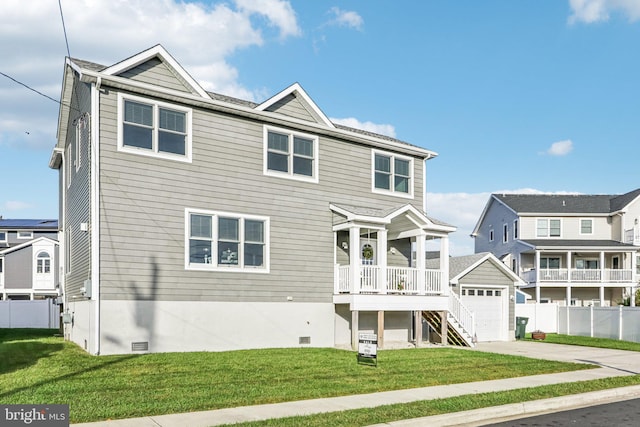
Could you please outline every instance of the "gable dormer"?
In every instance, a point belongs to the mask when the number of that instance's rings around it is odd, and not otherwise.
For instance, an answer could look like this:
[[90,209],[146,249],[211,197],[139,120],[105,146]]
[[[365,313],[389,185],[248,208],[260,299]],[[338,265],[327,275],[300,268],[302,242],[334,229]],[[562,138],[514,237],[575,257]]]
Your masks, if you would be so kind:
[[259,111],[273,112],[281,114],[301,120],[325,125],[331,128],[335,128],[333,124],[307,94],[298,83],[295,83],[256,107],[255,109]]
[[101,73],[105,74],[130,79],[139,82],[161,87],[172,90],[188,93],[210,99],[209,95],[161,45],[157,45],[107,68]]

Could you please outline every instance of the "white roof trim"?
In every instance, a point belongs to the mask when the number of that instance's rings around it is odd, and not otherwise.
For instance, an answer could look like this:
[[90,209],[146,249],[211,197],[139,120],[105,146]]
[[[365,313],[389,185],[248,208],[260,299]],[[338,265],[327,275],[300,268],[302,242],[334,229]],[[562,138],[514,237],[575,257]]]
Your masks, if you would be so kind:
[[317,105],[309,96],[300,85],[299,83],[294,83],[292,85],[275,95],[256,107],[254,108],[259,111],[263,111],[287,96],[294,93],[302,97],[304,100],[322,120],[324,124],[331,128],[335,127],[333,123],[328,118],[320,109]]
[[498,268],[514,280],[514,284],[525,284],[526,282],[518,276],[502,262],[494,255],[491,253],[487,253],[487,254],[468,267],[450,280],[450,283],[459,283],[460,279],[484,262],[488,260]]
[[107,75],[114,76],[143,63],[157,56],[174,68],[183,79],[190,85],[192,89],[202,97],[207,99],[211,99],[209,95],[169,53],[159,44],[151,48],[141,52],[129,58],[107,68],[101,72]]
[[0,255],[4,255],[10,253],[14,251],[19,250],[32,245],[37,242],[43,241],[47,241],[52,243],[55,245],[59,245],[59,242],[43,236],[26,242],[18,245],[7,248],[1,251],[0,250]]

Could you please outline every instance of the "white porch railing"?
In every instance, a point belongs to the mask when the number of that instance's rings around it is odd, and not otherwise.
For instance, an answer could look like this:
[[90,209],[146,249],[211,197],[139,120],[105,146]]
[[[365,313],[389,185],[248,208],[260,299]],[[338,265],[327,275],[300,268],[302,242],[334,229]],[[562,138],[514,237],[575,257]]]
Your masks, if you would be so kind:
[[530,270],[522,273],[521,276],[527,283],[546,282],[601,282],[632,283],[634,280],[633,270],[629,269],[606,269],[602,270],[598,269],[541,269],[539,273],[535,270]]
[[475,334],[475,325],[474,314],[465,306],[464,306],[459,298],[456,294],[452,292],[449,297],[449,312],[452,317],[458,322],[465,332],[467,332],[472,339]]
[[[444,295],[445,293],[442,271],[431,269],[420,270],[415,268],[403,267],[386,267],[386,277],[382,277],[382,269],[375,265],[361,265],[360,270],[360,281],[357,293],[372,294],[378,293],[383,294],[387,293],[417,295]],[[351,284],[351,270],[350,266],[337,265],[335,271],[335,293],[354,293]]]

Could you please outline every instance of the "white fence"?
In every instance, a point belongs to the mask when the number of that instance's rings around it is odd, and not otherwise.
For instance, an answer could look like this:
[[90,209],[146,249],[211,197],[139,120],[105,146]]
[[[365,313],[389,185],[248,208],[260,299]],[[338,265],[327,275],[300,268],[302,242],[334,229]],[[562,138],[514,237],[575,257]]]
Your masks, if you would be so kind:
[[0,301],[0,328],[50,328],[54,329],[59,328],[60,320],[60,313],[59,306],[55,304],[53,299],[47,299],[43,300],[8,300]]
[[550,333],[613,339],[636,342],[640,342],[640,307],[627,307],[623,306],[611,307],[568,307],[555,304],[516,304],[516,317],[528,317],[526,332],[531,332],[535,330],[539,330]]
[[558,333],[558,303],[549,303],[547,304],[516,304],[515,311],[517,317],[528,317],[528,322],[526,328],[526,332],[531,332],[537,330],[539,330],[550,333]]

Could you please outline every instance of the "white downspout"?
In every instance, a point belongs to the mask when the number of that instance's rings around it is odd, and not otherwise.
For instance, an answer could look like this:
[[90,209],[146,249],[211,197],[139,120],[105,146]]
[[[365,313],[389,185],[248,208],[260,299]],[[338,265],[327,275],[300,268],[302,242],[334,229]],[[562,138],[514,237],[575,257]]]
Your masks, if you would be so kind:
[[99,261],[100,257],[99,248],[100,229],[99,212],[99,155],[98,144],[99,138],[98,134],[99,130],[99,108],[100,98],[99,85],[102,81],[98,80],[98,85],[92,85],[91,90],[91,134],[90,143],[91,158],[90,169],[90,183],[91,189],[90,193],[91,243],[91,273],[92,297],[95,298],[95,311],[94,332],[95,336],[94,345],[94,354],[99,355],[101,350],[100,345],[100,306],[101,302],[100,291],[100,266]]

